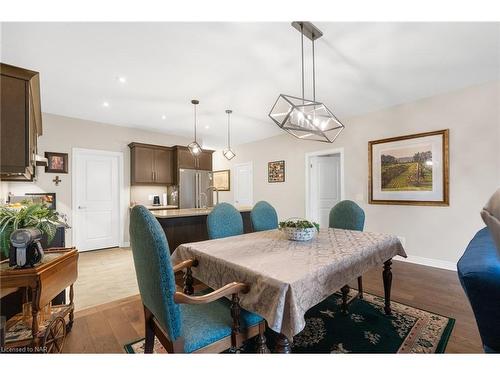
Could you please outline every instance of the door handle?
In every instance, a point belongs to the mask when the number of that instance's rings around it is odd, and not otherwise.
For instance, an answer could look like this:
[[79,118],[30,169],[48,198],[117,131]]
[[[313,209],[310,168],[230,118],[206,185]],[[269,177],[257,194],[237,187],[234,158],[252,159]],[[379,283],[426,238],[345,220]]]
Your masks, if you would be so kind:
[[87,207],[83,206],[78,206],[78,209],[84,209]]

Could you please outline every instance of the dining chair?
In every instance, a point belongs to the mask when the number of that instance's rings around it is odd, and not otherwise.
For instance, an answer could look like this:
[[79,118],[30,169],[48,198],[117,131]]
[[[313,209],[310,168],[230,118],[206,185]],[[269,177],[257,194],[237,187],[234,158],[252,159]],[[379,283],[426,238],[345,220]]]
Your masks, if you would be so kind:
[[[343,200],[335,205],[331,210],[329,214],[329,227],[333,228],[349,230],[364,231],[365,214],[362,208],[354,202],[350,200]],[[343,299],[342,310],[347,314],[347,306],[348,304],[347,299],[350,289],[348,285],[345,285],[341,290]],[[362,275],[357,278],[358,284],[358,298],[363,299],[363,294]]]
[[257,232],[262,231],[270,230],[278,228],[278,217],[276,211],[272,205],[265,201],[258,201],[252,209],[250,214],[253,230]]
[[[156,218],[143,206],[137,205],[132,209],[130,220],[130,238],[136,274],[145,315],[145,353],[153,353],[155,337],[157,337],[168,353],[189,353],[218,352],[237,348],[247,339],[257,336],[257,352],[268,352],[264,337],[265,321],[259,316],[240,308],[239,301],[239,294],[248,292],[249,285],[235,281],[205,295],[190,295],[176,291],[175,273],[197,267],[197,261],[193,259],[186,260],[174,266],[171,264],[170,252],[165,233]],[[226,296],[231,297],[229,301]]]
[[207,218],[207,227],[209,239],[213,239],[229,237],[243,234],[244,230],[242,217],[239,211],[235,207],[228,203],[218,203],[209,214]]

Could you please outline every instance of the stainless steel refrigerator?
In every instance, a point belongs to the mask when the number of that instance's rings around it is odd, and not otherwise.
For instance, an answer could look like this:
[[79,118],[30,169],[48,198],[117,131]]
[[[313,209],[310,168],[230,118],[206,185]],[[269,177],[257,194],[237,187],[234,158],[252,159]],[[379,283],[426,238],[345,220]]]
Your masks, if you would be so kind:
[[188,169],[180,169],[179,172],[180,177],[179,180],[179,208],[202,208],[205,206],[209,207],[213,206],[213,191],[207,191],[208,188],[213,185],[213,181],[212,172],[208,171]]

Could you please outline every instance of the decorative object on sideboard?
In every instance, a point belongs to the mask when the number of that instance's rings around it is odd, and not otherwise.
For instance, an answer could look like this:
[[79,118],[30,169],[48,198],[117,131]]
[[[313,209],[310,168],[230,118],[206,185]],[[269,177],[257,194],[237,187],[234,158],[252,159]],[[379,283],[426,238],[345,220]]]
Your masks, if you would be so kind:
[[449,206],[449,148],[448,144],[449,130],[442,130],[377,140],[369,142],[369,204],[422,205]]
[[285,162],[286,161],[283,160],[279,161],[273,161],[268,163],[268,183],[272,183],[285,182]]
[[229,170],[224,170],[214,171],[213,174],[213,184],[215,188],[219,191],[230,191],[230,170],[228,169]]
[[230,116],[232,112],[232,110],[228,109],[224,112],[226,112],[228,119],[228,133],[227,148],[223,150],[223,154],[226,159],[229,160],[230,160],[236,156],[236,155],[232,149],[231,150],[230,141]]
[[45,156],[48,160],[47,165],[45,168],[45,173],[68,173],[68,153],[45,152]]
[[[298,21],[300,22],[292,22],[292,26],[301,33],[301,69],[302,93],[301,98],[289,95],[280,94],[274,104],[268,116],[282,129],[300,139],[312,140],[324,142],[333,143],[345,126],[341,122],[328,108],[323,102],[316,101],[315,88],[315,40],[321,37],[324,34],[310,22]],[[304,80],[304,36],[311,40],[312,44],[312,100],[305,99]]]
[[51,209],[56,210],[56,193],[25,193],[25,196],[29,198],[34,202],[32,203],[44,203]]
[[198,144],[197,139],[197,114],[196,107],[199,103],[199,101],[194,99],[190,101],[193,104],[194,108],[194,141],[190,143],[187,147],[191,153],[195,158],[199,156],[202,150],[200,145]]
[[58,177],[60,176],[54,176],[56,177],[52,180],[57,187],[61,181],[62,183],[62,180]]

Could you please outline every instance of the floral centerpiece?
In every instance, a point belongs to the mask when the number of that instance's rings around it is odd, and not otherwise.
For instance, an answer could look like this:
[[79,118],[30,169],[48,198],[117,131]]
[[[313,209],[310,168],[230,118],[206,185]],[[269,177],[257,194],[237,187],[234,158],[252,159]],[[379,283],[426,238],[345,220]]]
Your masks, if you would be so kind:
[[289,240],[298,241],[307,241],[312,239],[319,231],[319,224],[305,219],[297,218],[293,218],[279,223],[279,229],[286,234]]
[[34,203],[28,200],[22,202],[8,205],[4,205],[0,207],[0,251],[2,259],[9,257],[10,237],[13,231],[22,228],[31,227],[35,227],[41,230],[47,237],[47,242],[50,243],[53,239],[56,233],[57,225],[67,225],[60,220],[59,214],[44,203]]

